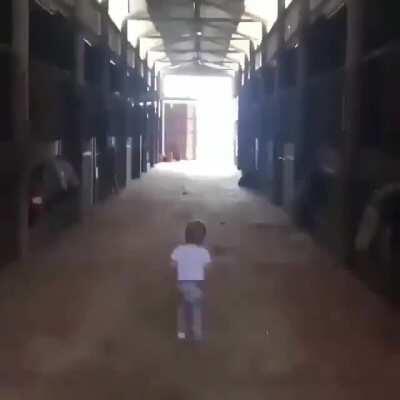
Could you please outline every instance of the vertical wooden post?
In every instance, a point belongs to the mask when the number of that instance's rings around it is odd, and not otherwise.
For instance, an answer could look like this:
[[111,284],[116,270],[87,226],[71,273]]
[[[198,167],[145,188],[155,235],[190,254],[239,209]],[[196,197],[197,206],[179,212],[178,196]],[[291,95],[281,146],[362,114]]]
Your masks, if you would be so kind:
[[141,63],[142,62],[140,56],[140,40],[137,41],[137,45],[135,48],[135,68],[138,74],[139,75],[140,75]]
[[161,78],[161,74],[159,71],[157,74],[156,72],[157,92],[157,103],[156,126],[157,144],[156,159],[156,163],[162,161],[162,93]]
[[361,68],[363,56],[366,32],[366,20],[367,6],[365,0],[347,0],[347,37],[346,60],[346,76],[345,99],[345,131],[346,135],[345,140],[345,168],[350,175],[355,161],[361,127],[362,79]]
[[340,199],[341,219],[341,237],[343,240],[343,256],[346,261],[351,262],[353,252],[354,224],[352,224],[352,201],[354,193],[354,188],[353,186],[356,168],[358,164],[358,152],[360,144],[361,125],[362,117],[362,88],[363,84],[362,63],[367,30],[366,23],[368,2],[364,0],[346,0],[347,12],[347,37],[346,60],[345,92],[344,107],[344,126],[343,161],[341,177]]
[[256,54],[254,45],[253,41],[250,41],[250,79],[253,78],[254,74],[256,70]]
[[240,64],[239,63],[239,67],[235,75],[235,81],[234,86],[235,84],[234,91],[234,97],[239,96],[241,86],[242,78],[242,69]]
[[161,102],[161,147],[162,157],[163,157],[167,156],[166,151],[166,131],[165,127],[166,123],[166,116],[165,118],[166,112],[165,102],[163,99]]
[[267,47],[267,27],[263,22],[262,27],[262,40],[261,45],[262,63],[262,67],[265,64],[267,56],[267,51],[266,53]]
[[258,89],[256,81],[257,81],[256,70],[256,54],[255,47],[253,41],[250,41],[250,83],[247,89],[249,93],[248,99],[250,99],[249,116],[251,123],[249,123],[248,128],[251,131],[247,133],[247,136],[251,141],[250,153],[251,157],[251,168],[253,173],[258,174],[259,172],[259,156],[260,150],[259,146],[260,140],[260,134],[259,136],[260,128],[259,124],[260,118],[259,109],[258,107],[259,105],[256,99],[256,96]]
[[[67,139],[64,147],[67,157],[74,167],[82,182],[83,174],[82,166],[83,162],[82,156],[84,135],[83,128],[83,122],[82,91],[85,81],[85,71],[84,56],[85,46],[81,29],[82,23],[82,16],[84,12],[84,0],[76,0],[74,10],[74,72],[74,77],[75,95],[77,96],[78,104],[79,105],[75,115],[75,129]],[[76,214],[76,218],[79,220],[82,216],[84,199],[84,189],[81,184],[74,206]]]
[[128,22],[126,19],[123,23],[121,30],[121,87],[123,95],[127,97],[127,84],[126,86],[127,81],[128,59],[127,60],[128,52]]
[[298,88],[302,88],[306,85],[308,66],[308,47],[306,41],[305,35],[310,22],[310,0],[301,0],[301,6],[299,24],[298,29],[299,31],[297,47],[298,46],[297,78],[296,81]]
[[[162,160],[162,145],[163,147],[162,141],[163,143],[162,134],[162,106],[161,95],[159,91],[158,99],[158,103],[157,122],[157,149],[156,158],[157,162],[161,162]],[[159,89],[161,91],[160,85],[159,87],[158,85]],[[158,76],[157,79],[159,79]]]
[[247,85],[247,84],[249,77],[249,61],[246,56],[245,60],[244,71],[245,78],[244,81],[244,87],[248,86]]
[[[149,74],[148,57],[148,52],[144,61],[144,78],[146,86],[146,92],[149,83]],[[147,95],[146,93],[144,94]]]
[[75,58],[74,71],[75,83],[81,87],[85,82],[84,75],[84,45],[83,36],[81,31],[82,17],[84,11],[83,0],[75,0],[74,16],[75,20],[75,43],[74,52]]
[[127,172],[126,168],[127,152],[127,139],[129,123],[129,115],[131,106],[129,101],[129,90],[127,78],[128,66],[128,20],[124,20],[121,31],[121,87],[123,106],[123,124],[122,131],[120,134],[120,150],[119,155],[120,159],[121,177],[122,180],[121,185],[122,187],[126,187],[127,181]]
[[[142,141],[142,152],[141,157],[142,161],[141,170],[143,173],[147,172],[147,161],[148,141],[149,121],[147,117],[148,113],[148,109],[147,102],[148,101],[144,100],[143,112],[142,116],[143,120]],[[144,75],[147,76],[147,74]]]
[[277,118],[276,119],[276,135],[273,144],[273,178],[272,201],[276,204],[281,205],[283,200],[282,183],[283,164],[282,166],[283,140],[282,135],[283,135],[281,122],[284,117],[282,114],[282,109],[280,100],[282,75],[282,52],[284,51],[285,43],[285,27],[284,22],[285,4],[285,0],[277,0],[278,14],[277,26],[278,32],[278,44],[276,64],[276,72],[274,93],[275,97]]
[[104,109],[103,122],[103,126],[99,135],[99,141],[98,146],[101,154],[100,163],[100,198],[104,198],[112,192],[111,181],[110,179],[105,179],[105,177],[110,176],[110,169],[113,167],[107,163],[108,142],[107,141],[109,132],[110,120],[110,65],[109,42],[109,29],[108,0],[106,0],[101,3],[101,66],[101,86],[102,100]]
[[156,93],[156,80],[155,63],[151,71],[151,90],[152,94],[151,99],[152,103],[150,119],[151,123],[150,139],[150,162],[153,167],[156,162],[156,157],[157,149],[156,142],[157,144],[156,125],[156,113],[155,115],[156,110],[154,106],[155,97]]
[[[261,130],[259,148],[260,149],[259,154],[260,152],[259,162],[261,175],[260,180],[261,185],[264,189],[268,189],[268,170],[271,163],[269,159],[268,153],[268,149],[269,133],[270,126],[265,124],[265,119],[266,95],[264,95],[262,99],[261,107],[260,112],[260,124]],[[264,23],[262,27],[263,37],[261,45],[262,81],[268,77],[266,75],[268,71],[267,66],[268,50],[268,46],[269,42],[267,39],[267,27]],[[265,94],[265,84],[262,92]]]
[[250,118],[249,117],[251,110],[251,102],[249,94],[251,90],[251,85],[249,85],[249,79],[251,74],[252,64],[251,58],[252,58],[252,46],[250,43],[250,61],[246,56],[245,63],[243,74],[244,74],[244,84],[240,86],[239,95],[239,113],[238,136],[238,165],[244,177],[250,173],[250,174],[254,173],[253,153],[254,145],[253,139],[254,137],[249,125]]
[[109,62],[110,58],[109,53],[109,29],[108,6],[108,0],[106,0],[101,3],[101,35],[102,57],[102,62],[101,69],[102,67],[101,80],[101,86],[103,98],[107,106],[110,92],[110,67]]
[[152,69],[151,70],[151,88],[153,92],[156,92],[156,77],[155,64],[154,64]]
[[305,137],[307,133],[306,120],[305,116],[306,112],[307,98],[306,87],[308,75],[308,64],[309,56],[308,45],[306,42],[306,31],[308,28],[310,21],[310,0],[302,0],[300,13],[298,42],[297,45],[297,61],[296,84],[298,103],[298,128],[295,140],[295,177],[296,181],[302,178],[304,157],[305,157],[305,148],[304,150]]
[[277,22],[278,41],[277,52],[277,78],[275,82],[275,90],[277,93],[280,89],[281,77],[281,55],[284,49],[285,45],[285,23],[284,19],[285,9],[285,0],[276,0],[278,4],[277,6],[278,10]]
[[251,109],[250,88],[248,84],[245,84],[240,91],[238,108],[239,108],[238,140],[239,151],[238,152],[238,163],[244,177],[249,174],[253,174],[255,169],[254,148],[254,136],[251,127],[252,120],[251,119]]
[[13,138],[16,146],[18,157],[18,180],[16,194],[16,239],[17,255],[22,258],[27,254],[29,237],[28,228],[28,196],[29,166],[28,162],[29,118],[29,60],[30,56],[29,43],[30,0],[12,0],[12,49],[14,60],[13,93]]

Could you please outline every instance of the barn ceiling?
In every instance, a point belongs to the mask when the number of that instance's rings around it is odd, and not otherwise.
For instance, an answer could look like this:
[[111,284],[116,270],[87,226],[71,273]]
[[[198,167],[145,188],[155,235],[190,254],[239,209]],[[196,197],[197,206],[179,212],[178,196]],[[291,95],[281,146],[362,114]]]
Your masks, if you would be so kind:
[[128,34],[130,40],[135,46],[139,41],[142,59],[147,57],[151,67],[156,63],[156,69],[173,67],[176,74],[181,66],[186,71],[188,67],[192,70],[198,66],[219,69],[237,70],[239,65],[244,66],[245,58],[250,56],[250,43],[256,48],[261,44],[263,32],[271,27],[276,18],[276,0],[136,0],[131,2],[129,10],[130,20],[128,27]]
[[[125,19],[128,18],[128,39],[135,46],[140,45],[140,57],[147,60],[150,67],[155,66],[157,72],[173,68],[175,73],[181,68],[192,70],[197,68],[199,72],[209,68],[234,71],[244,67],[245,61],[250,55],[251,43],[256,50],[261,43],[264,32],[271,28],[277,17],[277,0],[108,0],[109,15],[117,27],[121,28]],[[51,11],[64,12],[64,5],[68,5],[72,8],[77,0],[35,0]],[[88,0],[80,0],[82,17],[95,27],[98,22]],[[286,0],[286,5],[290,4],[292,0]],[[96,0],[101,3],[107,0]]]

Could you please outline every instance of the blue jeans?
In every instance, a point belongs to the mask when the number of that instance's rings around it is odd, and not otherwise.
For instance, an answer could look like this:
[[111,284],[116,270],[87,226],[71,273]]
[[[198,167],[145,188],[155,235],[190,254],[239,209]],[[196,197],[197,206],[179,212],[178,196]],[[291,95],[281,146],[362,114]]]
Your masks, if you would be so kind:
[[178,281],[178,288],[180,295],[180,299],[178,307],[178,332],[184,333],[188,336],[192,332],[193,337],[198,340],[202,338],[202,327],[203,323],[202,318],[202,305],[204,296],[201,281]]

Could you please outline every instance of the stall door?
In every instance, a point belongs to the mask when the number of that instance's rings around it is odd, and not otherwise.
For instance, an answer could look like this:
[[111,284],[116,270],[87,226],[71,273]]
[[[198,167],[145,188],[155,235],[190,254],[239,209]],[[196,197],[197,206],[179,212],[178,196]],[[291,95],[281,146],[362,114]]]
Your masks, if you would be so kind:
[[184,103],[171,104],[166,104],[165,109],[165,151],[168,158],[172,160],[180,160],[186,158],[187,152],[188,120],[188,105]]

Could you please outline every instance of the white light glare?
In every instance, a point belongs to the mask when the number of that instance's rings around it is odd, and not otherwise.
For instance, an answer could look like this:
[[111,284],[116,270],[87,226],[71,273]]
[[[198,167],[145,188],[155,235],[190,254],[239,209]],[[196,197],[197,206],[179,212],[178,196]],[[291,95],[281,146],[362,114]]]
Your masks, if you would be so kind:
[[214,175],[220,171],[230,171],[234,170],[234,137],[235,113],[233,95],[233,82],[231,77],[224,77],[186,76],[172,75],[167,75],[164,81],[164,93],[166,97],[175,98],[190,98],[196,100],[196,124],[197,128],[196,151],[196,157],[199,162],[196,166],[196,174],[198,174],[200,166],[206,176]]
[[83,40],[88,46],[92,47],[92,44],[88,39],[84,38]]

